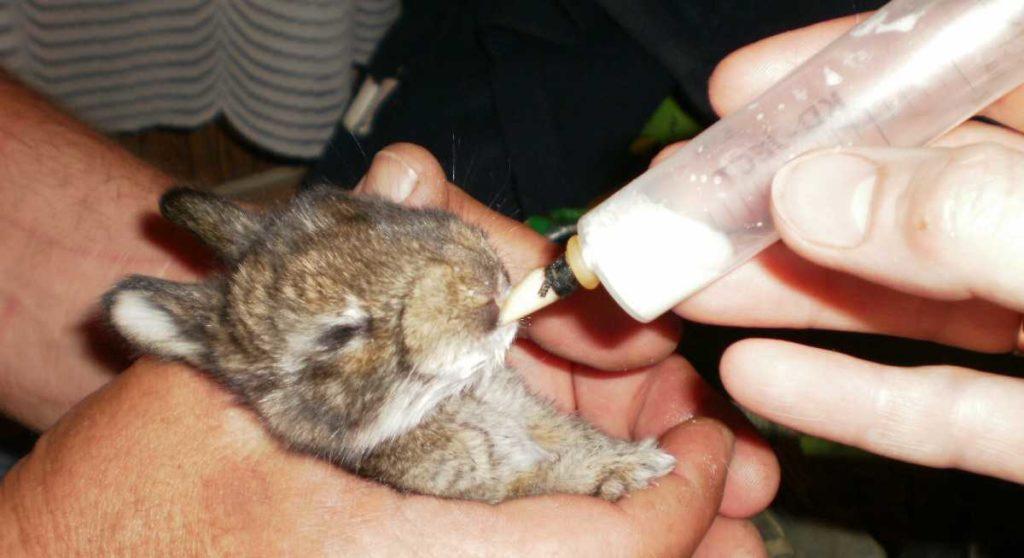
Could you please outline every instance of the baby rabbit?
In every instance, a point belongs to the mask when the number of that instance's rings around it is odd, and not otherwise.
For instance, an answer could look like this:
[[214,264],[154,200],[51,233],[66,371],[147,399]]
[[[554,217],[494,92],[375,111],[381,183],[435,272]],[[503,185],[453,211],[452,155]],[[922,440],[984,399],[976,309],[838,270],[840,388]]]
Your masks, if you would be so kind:
[[163,216],[195,234],[221,256],[226,271],[201,283],[187,284],[140,276],[127,277],[104,296],[104,305],[115,328],[139,350],[196,366],[221,383],[261,417],[267,428],[289,447],[327,459],[352,472],[405,491],[444,497],[498,502],[509,498],[560,492],[595,495],[612,501],[672,470],[675,460],[649,440],[636,443],[608,437],[577,417],[560,414],[531,392],[503,360],[515,334],[515,325],[498,325],[498,306],[509,287],[508,277],[482,232],[441,211],[408,209],[380,200],[358,198],[332,187],[317,187],[299,195],[288,207],[264,214],[252,213],[213,195],[180,187],[165,194],[159,205]]

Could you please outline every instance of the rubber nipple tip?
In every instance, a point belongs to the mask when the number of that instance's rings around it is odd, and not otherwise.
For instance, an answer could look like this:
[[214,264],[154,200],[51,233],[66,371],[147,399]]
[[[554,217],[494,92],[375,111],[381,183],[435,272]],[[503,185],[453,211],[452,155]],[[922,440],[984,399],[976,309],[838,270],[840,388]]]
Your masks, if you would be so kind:
[[511,290],[499,314],[499,321],[504,325],[520,319],[557,301],[559,297],[552,288],[545,286],[545,271],[543,267],[532,271],[519,283]]

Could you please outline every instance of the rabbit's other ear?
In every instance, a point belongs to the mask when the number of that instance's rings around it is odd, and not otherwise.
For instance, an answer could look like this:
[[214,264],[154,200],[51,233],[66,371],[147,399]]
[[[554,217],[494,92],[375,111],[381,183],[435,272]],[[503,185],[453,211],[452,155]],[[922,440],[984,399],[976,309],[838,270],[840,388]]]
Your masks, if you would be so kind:
[[170,221],[189,230],[227,262],[233,262],[238,260],[262,228],[260,217],[214,194],[179,186],[167,192],[160,198],[160,213]]

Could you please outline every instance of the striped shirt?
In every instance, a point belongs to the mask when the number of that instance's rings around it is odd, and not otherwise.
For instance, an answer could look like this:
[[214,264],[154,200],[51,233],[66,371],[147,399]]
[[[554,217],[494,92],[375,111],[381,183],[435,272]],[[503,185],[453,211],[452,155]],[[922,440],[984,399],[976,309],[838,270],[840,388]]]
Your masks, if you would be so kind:
[[316,158],[348,104],[355,75],[354,64],[365,63],[399,13],[400,0],[0,0],[0,65],[99,129],[111,132],[134,131],[151,126],[196,127],[222,113],[242,135],[265,149],[289,157]]

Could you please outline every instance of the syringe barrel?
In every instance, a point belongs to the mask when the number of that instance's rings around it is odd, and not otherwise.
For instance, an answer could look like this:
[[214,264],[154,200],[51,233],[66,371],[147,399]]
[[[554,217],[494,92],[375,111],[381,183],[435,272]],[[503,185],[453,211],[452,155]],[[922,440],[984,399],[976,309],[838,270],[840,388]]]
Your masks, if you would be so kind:
[[847,146],[921,146],[938,137],[1024,82],[1024,0],[895,0],[824,49],[750,104],[716,123],[668,159],[648,171],[584,216],[578,225],[584,259],[621,306],[637,320],[650,321],[777,241],[769,211],[770,183],[776,171],[793,158],[813,149]]

